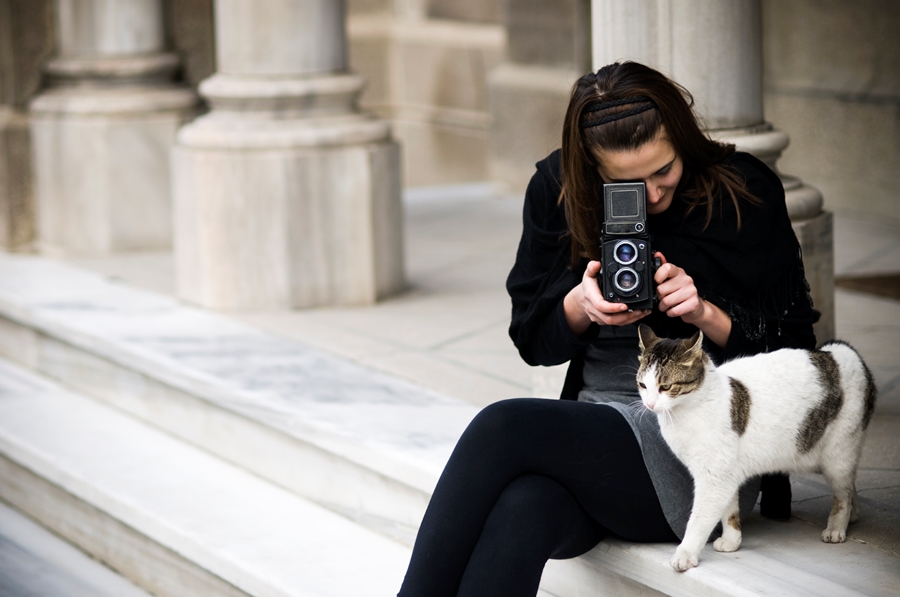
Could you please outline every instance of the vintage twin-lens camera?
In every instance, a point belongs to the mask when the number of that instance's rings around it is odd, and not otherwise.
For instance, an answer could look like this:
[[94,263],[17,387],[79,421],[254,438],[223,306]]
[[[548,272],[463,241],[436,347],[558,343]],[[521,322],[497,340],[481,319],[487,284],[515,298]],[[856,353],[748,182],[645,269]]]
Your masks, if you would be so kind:
[[633,309],[651,309],[656,303],[654,272],[660,266],[658,258],[653,258],[646,222],[646,188],[644,183],[616,183],[603,185],[605,216],[601,233],[602,253],[602,268],[600,276],[600,286],[605,300],[616,303],[626,303]]

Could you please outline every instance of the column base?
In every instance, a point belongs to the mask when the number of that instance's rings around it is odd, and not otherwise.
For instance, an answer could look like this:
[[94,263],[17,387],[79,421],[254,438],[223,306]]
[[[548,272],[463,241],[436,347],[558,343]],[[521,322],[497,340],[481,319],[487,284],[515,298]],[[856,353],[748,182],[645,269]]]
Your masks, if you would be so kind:
[[119,251],[168,248],[171,244],[171,210],[168,154],[179,127],[192,112],[197,98],[190,90],[170,86],[124,86],[116,88],[90,88],[62,87],[49,90],[37,97],[31,104],[31,129],[35,169],[40,251],[57,255],[96,255]]
[[255,150],[214,149],[181,145],[173,150],[172,158],[175,210],[175,243],[176,283],[179,298],[210,308],[236,310],[272,310],[331,305],[368,304],[404,288],[402,226],[398,145],[388,141],[341,147]]
[[793,227],[801,246],[806,276],[815,307],[821,314],[820,321],[813,326],[819,344],[835,338],[834,269],[833,213],[826,211],[814,217],[804,220],[793,222]]
[[309,76],[262,77],[249,75],[215,75],[201,84],[200,93],[210,101],[213,111],[182,128],[172,153],[175,242],[176,292],[180,298],[209,308],[239,310],[273,310],[332,305],[368,304],[398,291],[404,286],[399,146],[391,140],[389,123],[355,110],[355,99],[365,83],[359,76],[340,73]]

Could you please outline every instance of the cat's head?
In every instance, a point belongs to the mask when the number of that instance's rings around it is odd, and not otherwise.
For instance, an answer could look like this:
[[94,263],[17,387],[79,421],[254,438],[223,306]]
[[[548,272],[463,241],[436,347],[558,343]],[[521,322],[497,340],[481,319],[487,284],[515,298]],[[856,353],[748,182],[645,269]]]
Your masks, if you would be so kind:
[[648,326],[641,324],[639,328],[639,342],[641,350],[637,379],[638,389],[645,407],[657,413],[670,410],[674,408],[702,385],[704,379],[709,358],[702,349],[703,334],[699,331],[690,338],[681,340],[659,339]]

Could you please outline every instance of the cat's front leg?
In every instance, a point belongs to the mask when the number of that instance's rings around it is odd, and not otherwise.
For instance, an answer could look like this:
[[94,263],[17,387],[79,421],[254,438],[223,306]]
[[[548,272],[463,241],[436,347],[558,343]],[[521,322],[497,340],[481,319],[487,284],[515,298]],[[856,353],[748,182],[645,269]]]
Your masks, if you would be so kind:
[[678,571],[684,571],[699,564],[699,554],[721,516],[737,491],[737,487],[720,479],[715,482],[695,482],[695,496],[691,515],[687,524],[685,535],[670,562],[673,568]]
[[846,541],[846,531],[852,512],[852,494],[850,491],[838,489],[833,496],[833,505],[828,520],[827,526],[822,535],[822,540],[827,543],[842,543]]
[[735,493],[729,505],[724,512],[721,520],[723,532],[721,537],[717,538],[714,543],[714,550],[721,552],[734,552],[739,548],[742,539],[740,515],[739,504],[739,494]]

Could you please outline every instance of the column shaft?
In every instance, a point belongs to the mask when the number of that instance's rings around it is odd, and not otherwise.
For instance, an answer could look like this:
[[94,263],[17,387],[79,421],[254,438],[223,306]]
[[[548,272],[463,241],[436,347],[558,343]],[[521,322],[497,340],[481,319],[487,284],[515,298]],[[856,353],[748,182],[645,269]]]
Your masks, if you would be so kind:
[[157,53],[164,50],[163,10],[160,0],[68,0],[57,3],[58,52],[61,57],[112,57],[125,55]]
[[749,127],[762,124],[762,46],[760,6],[758,0],[730,0],[726,3],[715,0],[636,0],[629,2],[618,0],[594,0],[593,24],[602,28],[602,35],[595,35],[594,64],[598,67],[626,58],[650,65],[671,76],[690,91],[694,97],[697,111],[709,129]]
[[244,0],[217,0],[215,14],[217,37],[217,52],[218,72],[225,74],[283,75],[292,76],[346,71],[347,66],[344,4],[338,1],[304,0],[271,0],[255,3]]

